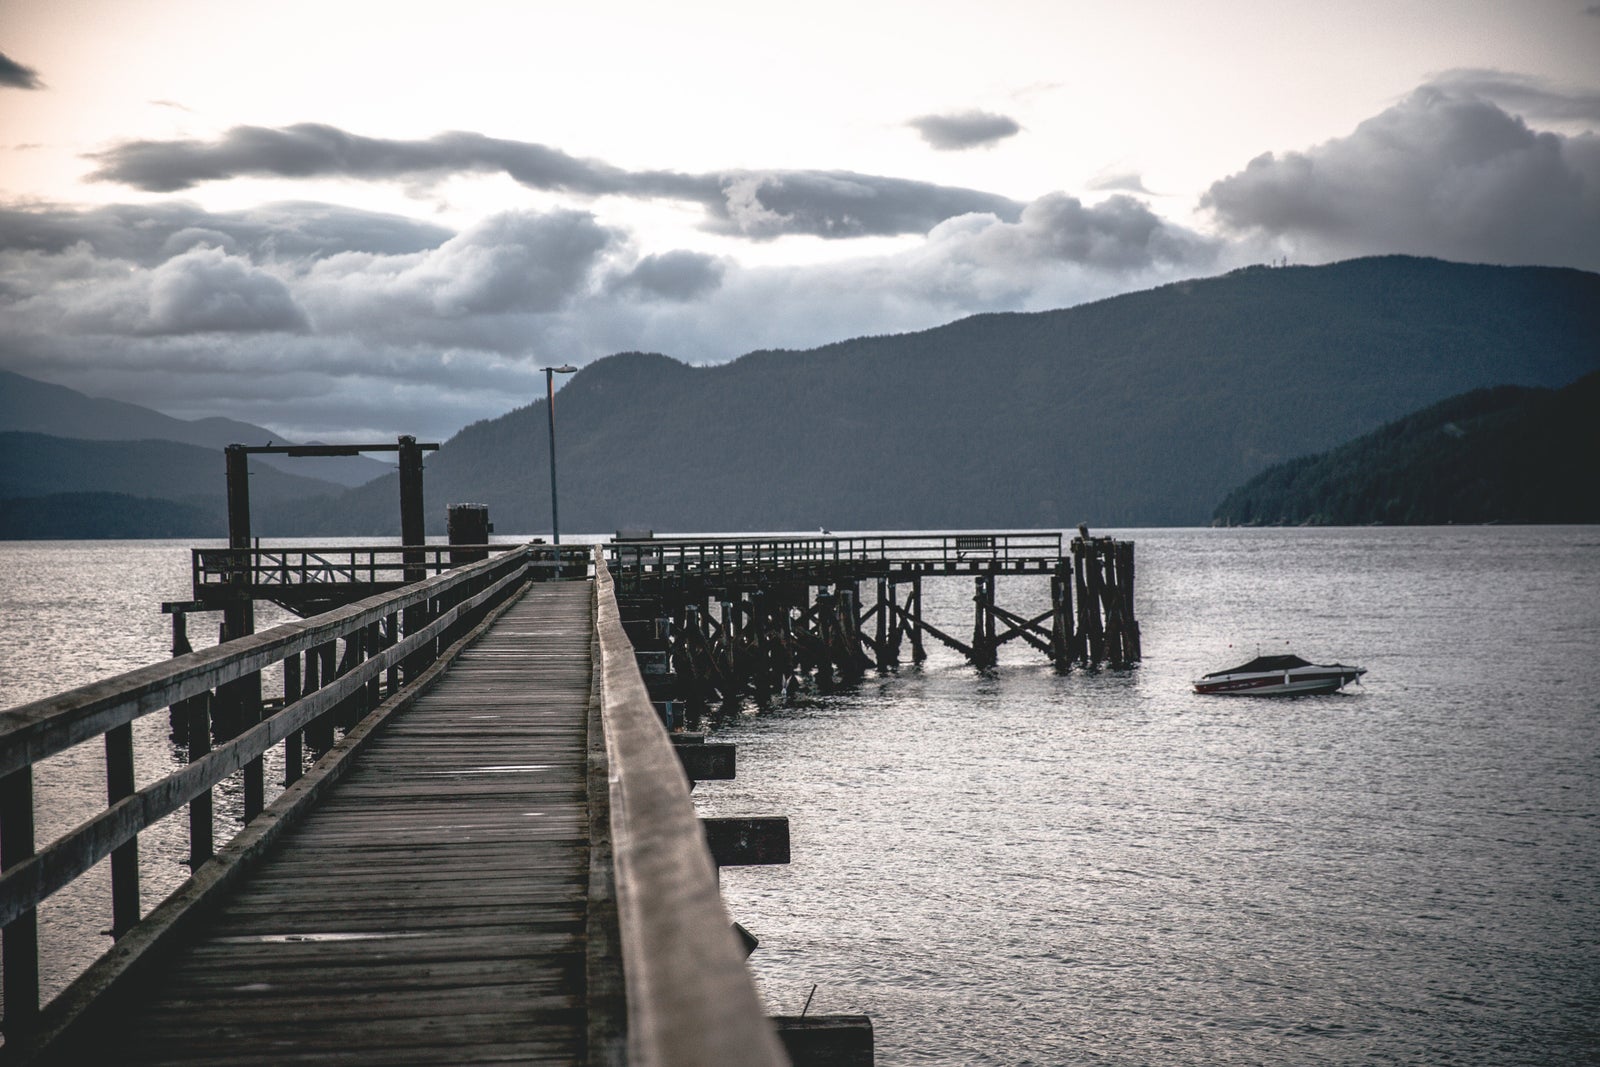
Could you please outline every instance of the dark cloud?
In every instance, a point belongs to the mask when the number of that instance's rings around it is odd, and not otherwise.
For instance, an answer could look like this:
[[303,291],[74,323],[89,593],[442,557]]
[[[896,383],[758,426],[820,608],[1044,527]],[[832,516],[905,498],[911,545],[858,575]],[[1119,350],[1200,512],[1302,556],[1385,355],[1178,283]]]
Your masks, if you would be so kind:
[[711,219],[708,230],[759,239],[798,234],[830,238],[923,234],[947,219],[976,212],[1015,220],[1022,206],[1001,196],[914,181],[846,172],[784,171],[780,172],[733,172],[720,176],[719,199],[707,206]]
[[614,277],[611,288],[620,293],[637,295],[640,299],[685,302],[701,297],[720,286],[725,268],[724,264],[715,257],[701,253],[679,250],[645,257],[625,273]]
[[112,205],[84,210],[58,205],[0,206],[0,251],[35,251],[55,254],[81,242],[101,257],[152,266],[196,244],[216,246],[259,259],[321,257],[343,252],[401,254],[435,248],[453,235],[446,228],[399,216],[318,203],[278,202],[236,212],[207,212],[195,204],[178,201],[138,205]]
[[1509,112],[1533,120],[1588,123],[1600,122],[1600,90],[1562,88],[1540,78],[1501,71],[1481,69],[1457,69],[1434,76],[1425,86],[1458,97],[1475,97],[1494,102]]
[[45,87],[35,70],[15,61],[3,53],[0,53],[0,87],[18,88],[28,90],[39,90]]
[[1600,4],[1596,4],[1594,5],[1590,5],[1584,9],[1584,14],[1595,17],[1600,17]]
[[433,313],[446,318],[518,312],[544,312],[559,309],[586,285],[603,252],[620,237],[616,232],[598,224],[588,212],[558,211],[544,214],[509,212],[491,217],[451,239],[402,276],[402,284],[425,292]]
[[1020,132],[1021,126],[1009,116],[975,110],[941,115],[926,115],[908,120],[907,125],[917,131],[926,143],[937,150],[945,151],[989,147]]
[[1570,266],[1600,270],[1600,138],[1539,132],[1487,100],[1424,87],[1390,109],[1360,124],[1351,134],[1304,151],[1261,155],[1242,171],[1215,182],[1201,200],[1227,230],[1286,241],[1311,258],[1397,251],[1467,261]]
[[444,133],[425,140],[403,141],[362,137],[322,124],[302,124],[283,128],[234,127],[216,141],[131,141],[90,156],[100,164],[90,177],[125,184],[150,192],[170,192],[237,177],[319,178],[424,181],[465,173],[503,173],[529,188],[582,195],[676,200],[699,204],[707,213],[707,227],[717,232],[759,239],[795,234],[834,238],[924,233],[948,217],[982,211],[1014,218],[1021,205],[993,194],[902,179],[831,171],[733,171],[696,175],[665,171],[628,171],[597,161],[580,159],[544,145],[498,139],[467,132]]
[[217,248],[195,248],[164,263],[151,273],[147,303],[147,318],[134,332],[150,334],[169,334],[304,331],[309,324],[283,280]]
[[1087,184],[1087,188],[1098,191],[1117,191],[1143,195],[1153,195],[1144,185],[1141,175],[1136,172],[1126,171],[1103,174],[1090,180]]
[[1016,224],[992,223],[967,229],[949,226],[950,233],[962,233],[962,256],[1014,271],[1035,263],[1059,263],[1106,272],[1123,273],[1143,271],[1161,266],[1194,268],[1214,261],[1218,243],[1161,219],[1143,203],[1126,195],[1114,195],[1098,205],[1086,205],[1076,197],[1060,193],[1045,195],[1027,206]]

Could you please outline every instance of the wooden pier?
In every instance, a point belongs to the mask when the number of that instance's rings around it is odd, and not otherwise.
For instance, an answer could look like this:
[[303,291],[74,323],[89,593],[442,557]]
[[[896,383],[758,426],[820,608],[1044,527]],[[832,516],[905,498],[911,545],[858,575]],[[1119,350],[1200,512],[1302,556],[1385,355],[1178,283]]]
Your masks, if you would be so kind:
[[[787,818],[697,819],[688,795],[692,780],[733,776],[734,748],[675,730],[713,704],[841,683],[924,656],[924,638],[949,644],[983,670],[1012,639],[1035,647],[1060,669],[1138,661],[1131,544],[1081,534],[1066,545],[1061,534],[967,533],[927,537],[631,539],[589,549],[534,544],[278,550],[238,537],[228,550],[195,550],[193,600],[173,604],[174,659],[0,713],[0,915],[5,1011],[0,1063],[229,1063],[871,1064],[871,1022],[862,1016],[766,1018],[743,960],[757,941],[725,913],[716,884],[719,865],[789,862]],[[50,1003],[40,1003],[38,905],[109,857],[113,948]],[[107,807],[55,841],[34,842],[33,777],[37,762],[85,741],[105,746]],[[165,816],[187,811],[192,878],[153,909],[140,897],[139,834]],[[134,720],[166,711],[188,763],[167,774],[134,773]],[[972,640],[961,640],[923,615],[924,580],[973,582]],[[1049,579],[1047,601],[1013,610],[997,603],[997,578],[1028,573]],[[215,793],[230,778],[242,783],[243,832],[217,848]],[[222,612],[224,643],[197,653],[185,647],[188,614]],[[253,602],[270,598],[309,617],[254,634]],[[283,749],[283,792],[268,795],[265,753]]]
[[[0,713],[0,825],[6,1063],[481,1063],[646,1064],[787,1063],[782,1025],[765,1017],[743,959],[749,950],[720,904],[715,865],[773,860],[745,851],[748,834],[704,827],[692,809],[683,761],[650,703],[603,564],[588,578],[552,582],[540,548],[526,545],[355,604]],[[111,856],[114,948],[49,1004],[39,1004],[38,904]],[[33,764],[75,744],[99,738],[107,751],[108,807],[59,839],[34,848]],[[187,806],[195,874],[151,911],[140,898],[138,833]],[[213,792],[230,775],[259,776],[264,751],[283,745],[289,784],[222,848],[212,852]],[[140,716],[183,706],[191,762],[136,789],[130,726]],[[225,741],[208,729],[212,711],[274,667],[286,692]],[[331,717],[351,724],[311,766],[307,737]],[[368,641],[372,629],[411,610],[416,626]],[[859,1049],[870,1023],[845,1019],[838,1030]],[[563,550],[559,572],[585,568],[589,549]],[[733,820],[770,830],[780,819]],[[815,1020],[795,1032],[812,1039]]]
[[[1082,527],[1069,544],[1059,532],[1004,532],[804,538],[620,539],[607,546],[631,636],[644,655],[646,679],[669,722],[696,727],[707,713],[749,696],[759,701],[790,693],[805,680],[824,690],[859,680],[868,670],[896,670],[907,654],[913,664],[926,660],[925,638],[947,645],[980,669],[996,666],[1002,646],[1016,640],[1033,647],[1064,673],[1076,666],[1126,669],[1143,657],[1134,607],[1134,544],[1091,535]],[[972,624],[967,641],[930,621],[923,612],[924,582],[965,578],[972,582]],[[1048,576],[1048,599],[1018,612],[999,604],[996,579],[1010,575]]]

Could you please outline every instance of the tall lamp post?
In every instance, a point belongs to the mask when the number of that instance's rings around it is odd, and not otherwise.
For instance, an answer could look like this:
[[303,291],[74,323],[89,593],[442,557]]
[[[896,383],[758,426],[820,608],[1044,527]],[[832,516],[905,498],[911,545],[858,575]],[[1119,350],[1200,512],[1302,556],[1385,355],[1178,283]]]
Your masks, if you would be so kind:
[[555,374],[573,374],[579,369],[567,363],[561,366],[541,368],[547,377],[547,410],[549,426],[549,449],[552,520],[552,535],[554,545],[560,546],[557,495],[556,458],[554,418],[554,392],[553,379]]

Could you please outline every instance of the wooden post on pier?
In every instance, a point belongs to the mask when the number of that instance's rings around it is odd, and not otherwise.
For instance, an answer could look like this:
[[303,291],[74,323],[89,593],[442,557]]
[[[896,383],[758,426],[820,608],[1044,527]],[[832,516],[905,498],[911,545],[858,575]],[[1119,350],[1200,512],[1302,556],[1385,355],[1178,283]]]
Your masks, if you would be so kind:
[[993,574],[980,574],[975,577],[974,610],[974,625],[971,649],[971,662],[977,667],[993,667],[997,661],[996,627],[994,608],[995,580]]
[[1134,546],[1132,542],[1119,542],[1109,537],[1090,537],[1085,527],[1079,526],[1080,536],[1071,542],[1078,596],[1077,615],[1079,624],[1074,657],[1096,664],[1106,660],[1115,669],[1125,668],[1143,659],[1138,624],[1134,616]]
[[422,449],[413,435],[401,435],[398,439],[398,457],[401,533],[402,544],[408,548],[416,546],[415,550],[405,552],[405,581],[421,581],[427,575],[423,568],[424,558],[421,548],[426,542],[424,515]]
[[876,647],[879,671],[886,670],[890,664],[898,662],[897,651],[891,651],[889,644],[889,617],[891,613],[888,580],[880,576],[876,581],[877,605],[875,609]]
[[[303,739],[301,731],[294,731],[285,740],[285,769],[284,786],[291,785],[303,775]],[[303,694],[301,687],[301,657],[297,654],[287,657],[283,662],[283,699],[285,708],[298,700]]]
[[[231,444],[225,449],[229,547],[235,554],[235,569],[231,577],[236,588],[223,613],[222,640],[229,641],[252,635],[255,631],[253,588],[254,575],[250,558],[251,542],[251,517],[248,476],[248,452],[243,445]],[[219,740],[230,740],[260,722],[262,707],[261,681],[258,673],[245,676],[218,689],[219,706],[213,717],[213,726]],[[264,808],[264,765],[259,757],[246,765],[243,772],[244,818],[248,822]]]
[[1142,643],[1139,625],[1134,612],[1134,579],[1135,575],[1133,542],[1116,542],[1119,582],[1119,593],[1122,599],[1125,632],[1124,638],[1128,660],[1136,662],[1142,660]]
[[[16,1040],[36,1023],[39,1012],[39,972],[37,910],[31,908],[6,925],[0,939],[0,965],[3,969],[4,1031],[9,1042]],[[26,765],[0,778],[0,871],[7,871],[32,857],[35,851],[35,831],[32,765]]]
[[910,634],[913,653],[913,663],[920,664],[927,658],[922,642],[923,621],[922,616],[922,579],[920,573],[913,575],[911,601],[911,629]]
[[[113,850],[111,856],[111,871],[113,914],[111,934],[117,940],[140,921],[140,901],[138,837],[134,836],[126,843]],[[132,724],[126,723],[107,731],[104,737],[106,759],[108,808],[134,793],[135,785]]]
[[1073,618],[1072,581],[1069,563],[1061,563],[1051,575],[1051,603],[1052,611],[1051,644],[1051,658],[1058,670],[1067,671],[1075,658]]
[[[189,803],[190,869],[195,870],[212,857],[214,850],[214,815],[212,790],[206,789]],[[202,693],[186,702],[185,720],[188,732],[187,740],[187,761],[192,764],[204,758],[211,751],[211,701],[209,693]]]

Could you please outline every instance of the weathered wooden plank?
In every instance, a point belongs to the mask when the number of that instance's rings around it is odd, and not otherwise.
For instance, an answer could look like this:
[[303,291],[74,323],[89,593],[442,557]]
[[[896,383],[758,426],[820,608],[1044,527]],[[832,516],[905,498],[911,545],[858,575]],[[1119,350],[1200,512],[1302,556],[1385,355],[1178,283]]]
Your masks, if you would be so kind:
[[772,1020],[794,1067],[874,1067],[873,1027],[869,1017],[862,1015],[836,1015],[832,1016],[773,1016]]
[[697,744],[674,744],[674,750],[688,778],[695,781],[730,780],[736,778],[736,745],[727,743],[701,743]]
[[713,862],[718,866],[786,864],[790,862],[790,836],[787,816],[771,817],[702,817],[700,821]]

